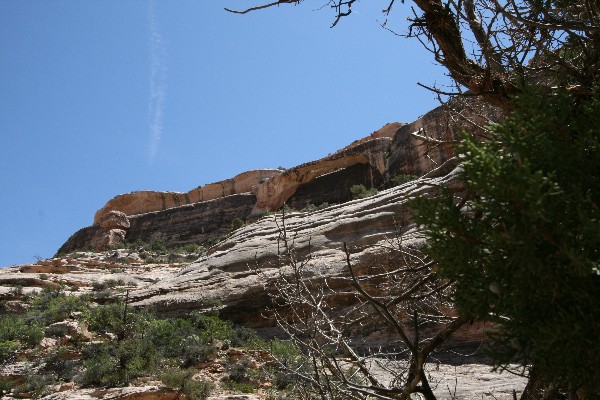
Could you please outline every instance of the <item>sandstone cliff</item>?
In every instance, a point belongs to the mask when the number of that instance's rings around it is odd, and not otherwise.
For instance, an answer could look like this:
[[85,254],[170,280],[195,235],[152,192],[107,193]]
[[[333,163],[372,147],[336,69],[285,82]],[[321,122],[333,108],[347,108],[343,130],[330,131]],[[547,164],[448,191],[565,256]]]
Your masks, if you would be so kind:
[[[421,176],[452,158],[452,149],[441,142],[454,140],[463,128],[477,133],[486,120],[473,110],[481,110],[484,106],[471,101],[457,100],[450,104],[452,112],[446,107],[439,107],[410,124],[391,123],[329,156],[285,170],[269,169],[244,172],[231,179],[202,186],[185,193],[142,191],[119,195],[112,199],[96,213],[93,225],[76,232],[59,250],[60,254],[88,248],[104,249],[123,241],[132,242],[139,239],[148,243],[159,238],[171,247],[191,243],[211,244],[225,235],[234,219],[251,221],[286,204],[299,210],[310,204],[341,204],[351,199],[350,189],[353,185],[361,184],[368,188],[384,189],[392,186],[391,179],[398,174]],[[482,114],[494,116],[496,111],[486,109]]]

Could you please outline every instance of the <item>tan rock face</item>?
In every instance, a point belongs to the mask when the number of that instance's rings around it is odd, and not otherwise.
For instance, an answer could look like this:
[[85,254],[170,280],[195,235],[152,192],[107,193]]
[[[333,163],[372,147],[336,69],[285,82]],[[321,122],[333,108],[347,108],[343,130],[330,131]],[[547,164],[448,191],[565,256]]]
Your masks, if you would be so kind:
[[144,191],[140,191],[119,195],[108,201],[106,205],[96,212],[94,219],[94,224],[100,224],[104,215],[111,211],[119,211],[128,216],[164,210],[189,204],[221,198],[230,195],[251,192],[254,186],[264,180],[280,174],[282,171],[275,169],[265,169],[245,172],[231,179],[206,185],[192,190],[186,193],[172,192]]
[[95,250],[101,251],[106,249],[117,244],[125,241],[126,231],[122,229],[112,229],[105,231],[100,231],[98,235],[92,238],[90,244]]
[[[261,312],[268,303],[269,279],[278,278],[278,238],[280,234],[281,218],[274,215],[264,217],[252,224],[236,231],[228,238],[211,249],[208,254],[176,274],[161,281],[130,293],[130,298],[134,306],[152,308],[166,314],[176,314],[206,307],[217,299],[225,305],[222,315],[258,328],[269,326],[269,321],[261,318]],[[439,184],[460,190],[461,186],[455,183],[455,174],[446,176],[428,178],[383,191],[372,197],[326,208],[312,213],[293,212],[286,217],[285,223],[288,236],[294,238],[294,246],[298,255],[306,255],[311,251],[312,259],[308,268],[316,274],[333,277],[347,274],[343,242],[350,246],[353,265],[358,269],[366,268],[377,263],[385,264],[390,262],[389,252],[385,249],[390,239],[395,237],[399,229],[406,234],[405,245],[422,245],[422,239],[412,234],[414,227],[406,210],[406,199],[411,196],[426,196],[432,193]],[[255,268],[262,272],[257,274]]]
[[386,167],[385,156],[391,145],[391,138],[378,138],[361,143],[314,162],[307,163],[290,169],[258,186],[257,202],[251,214],[260,214],[265,212],[279,209],[301,186],[307,184],[316,178],[337,170],[360,164],[368,164],[384,175]]
[[[439,107],[410,124],[391,123],[327,157],[282,171],[270,169],[245,172],[230,179],[196,188],[186,193],[143,191],[116,196],[97,212],[94,221],[95,225],[76,232],[58,251],[65,253],[86,248],[90,244],[98,251],[125,240],[131,242],[138,239],[147,242],[162,238],[171,247],[192,243],[209,244],[229,233],[229,225],[234,218],[251,221],[268,212],[277,210],[285,204],[301,209],[309,204],[340,203],[351,199],[350,189],[355,183],[380,189],[392,186],[394,176],[403,174],[422,176],[453,157],[453,150],[441,142],[455,140],[459,132],[465,129],[476,132],[487,122],[475,112],[484,106],[459,100],[449,105],[456,111],[450,114],[447,108]],[[494,116],[494,110],[484,110],[485,114]],[[454,118],[459,114],[467,118]],[[248,207],[248,201],[254,202]]]
[[118,211],[110,211],[103,215],[99,222],[100,227],[105,230],[118,229],[127,229],[130,227],[130,223],[125,213]]

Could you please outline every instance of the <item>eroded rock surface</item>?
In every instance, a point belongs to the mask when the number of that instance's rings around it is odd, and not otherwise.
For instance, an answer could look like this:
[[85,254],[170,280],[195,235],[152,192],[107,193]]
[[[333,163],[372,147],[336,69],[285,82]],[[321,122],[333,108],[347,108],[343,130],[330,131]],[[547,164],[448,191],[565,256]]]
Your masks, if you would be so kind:
[[[193,309],[201,309],[216,299],[224,303],[222,314],[255,327],[265,326],[269,322],[260,318],[261,311],[268,303],[269,279],[274,279],[279,275],[278,255],[282,225],[281,214],[264,217],[250,225],[236,231],[224,241],[215,246],[204,256],[179,272],[152,285],[131,292],[130,298],[135,306],[152,308],[166,314],[175,314]],[[408,197],[430,195],[440,185],[458,190],[462,187],[455,179],[455,172],[446,176],[427,178],[383,191],[370,198],[352,201],[310,213],[292,212],[285,217],[285,227],[288,237],[294,238],[294,247],[299,256],[312,254],[309,271],[331,277],[343,275],[346,271],[343,243],[347,243],[350,249],[353,265],[360,269],[376,262],[382,264],[390,262],[387,249],[379,247],[400,233],[405,235],[405,245],[419,246],[423,241],[415,231],[406,208]]]
[[104,216],[111,211],[119,211],[128,216],[148,213],[221,198],[231,195],[252,192],[254,186],[267,179],[282,173],[278,169],[264,169],[245,172],[238,175],[231,179],[201,186],[186,193],[174,192],[140,191],[119,195],[108,201],[106,205],[96,212],[94,219],[94,224],[99,224]]

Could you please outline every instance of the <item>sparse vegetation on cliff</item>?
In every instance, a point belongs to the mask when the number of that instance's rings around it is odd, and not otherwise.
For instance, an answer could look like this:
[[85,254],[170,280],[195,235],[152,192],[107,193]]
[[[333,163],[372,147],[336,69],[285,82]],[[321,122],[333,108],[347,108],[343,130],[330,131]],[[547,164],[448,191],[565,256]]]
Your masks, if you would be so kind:
[[366,189],[366,187],[362,184],[356,184],[358,185],[353,185],[350,189],[351,194],[352,192],[352,198],[355,199],[361,199],[365,198],[370,197],[378,193],[378,190],[375,188]]
[[[3,378],[0,384],[0,394],[11,393],[36,398],[56,391],[59,386],[72,382],[80,387],[99,387],[106,388],[136,385],[143,380],[154,379],[194,400],[206,399],[217,387],[217,383],[196,377],[202,365],[223,365],[223,378],[220,389],[238,392],[250,392],[256,390],[258,384],[268,378],[268,374],[258,374],[257,364],[266,362],[256,356],[268,345],[260,342],[253,331],[222,320],[216,315],[206,315],[196,312],[191,313],[185,318],[160,318],[145,310],[137,310],[127,305],[127,296],[114,291],[104,299],[105,304],[95,303],[93,296],[85,295],[78,297],[65,293],[61,288],[48,288],[37,294],[21,298],[32,306],[24,315],[6,315],[0,319],[0,360],[5,364],[20,362],[27,364],[31,370],[23,380]],[[102,286],[102,290],[113,289],[116,284]]]

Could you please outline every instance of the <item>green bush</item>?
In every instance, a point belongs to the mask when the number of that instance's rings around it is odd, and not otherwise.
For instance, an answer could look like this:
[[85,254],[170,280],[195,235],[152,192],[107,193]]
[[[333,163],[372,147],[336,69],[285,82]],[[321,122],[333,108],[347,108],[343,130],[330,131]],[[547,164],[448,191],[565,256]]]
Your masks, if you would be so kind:
[[198,255],[202,254],[206,252],[206,248],[198,244],[192,243],[190,243],[179,247],[174,250],[175,253],[182,254],[198,254]]
[[87,320],[89,324],[89,328],[93,331],[100,333],[111,332],[109,333],[122,334],[125,330],[124,322],[125,306],[123,302],[104,305],[91,309]]
[[269,344],[269,351],[272,357],[277,360],[278,364],[272,370],[273,381],[275,386],[278,390],[284,390],[295,384],[298,380],[298,374],[293,371],[304,370],[305,360],[299,350],[295,347],[291,341],[285,341],[274,339]]
[[67,295],[60,289],[44,287],[41,293],[32,301],[32,309],[27,315],[28,320],[36,321],[45,325],[47,325],[68,319],[74,312],[87,312],[89,303],[85,297],[73,296]]
[[182,365],[185,368],[193,366],[214,360],[218,355],[218,350],[212,343],[206,343],[197,335],[191,335],[181,342],[183,360]]
[[214,390],[214,386],[211,382],[202,380],[193,380],[192,378],[196,371],[195,369],[191,368],[187,369],[169,369],[163,372],[160,376],[160,380],[169,388],[181,391],[189,400],[205,400],[211,393]]
[[204,400],[208,398],[214,389],[214,385],[212,382],[205,380],[198,380],[188,379],[184,384],[182,391],[190,400]]
[[234,331],[232,325],[228,322],[222,320],[215,316],[209,316],[199,313],[193,313],[191,316],[191,321],[199,331],[199,336],[203,343],[211,343],[217,340],[231,340],[234,335]]
[[191,322],[181,319],[176,319],[162,320],[154,319],[147,322],[146,334],[147,338],[153,342],[159,352],[166,357],[176,357],[182,355],[186,349],[182,344],[187,337],[195,334],[197,330]]
[[397,174],[391,178],[391,181],[395,187],[411,181],[415,180],[419,178],[417,175],[407,174]]
[[54,374],[59,379],[63,381],[71,381],[77,373],[77,369],[80,364],[80,360],[73,359],[69,356],[67,348],[63,346],[61,346],[45,360],[44,371]]
[[132,379],[150,374],[156,367],[159,361],[159,355],[154,345],[148,340],[141,338],[134,338],[108,343],[93,344],[84,352],[83,357],[84,372],[80,383],[85,386],[105,386],[110,387],[126,385],[130,383]]
[[34,399],[48,394],[52,391],[48,386],[56,383],[55,379],[52,375],[48,374],[44,374],[29,372],[24,383],[16,387],[13,391],[18,394],[21,393],[25,393],[33,395]]
[[115,356],[111,354],[107,342],[100,344],[93,344],[82,354],[84,370],[80,383],[84,386],[105,386],[112,387],[119,384],[119,377],[117,372],[118,368],[118,361]]
[[329,207],[330,204],[328,202],[324,202],[317,206],[311,203],[307,204],[304,208],[301,209],[302,212],[312,212],[316,211]]
[[245,222],[241,219],[237,217],[235,218],[234,218],[230,225],[229,230],[229,232],[232,232],[245,226]]
[[9,378],[1,377],[0,380],[0,396],[3,396],[11,392],[15,386],[15,383]]
[[417,221],[426,227],[429,238],[428,252],[439,264],[441,276],[456,281],[455,302],[461,313],[469,317],[496,322],[500,329],[493,337],[490,353],[498,367],[517,360],[524,366],[531,364],[543,380],[558,387],[585,388],[590,398],[597,396],[600,390],[600,273],[600,94],[584,100],[561,94],[551,95],[528,89],[518,100],[516,111],[502,123],[491,129],[495,140],[482,144],[466,136],[459,150],[462,155],[464,170],[462,177],[470,193],[465,201],[456,200],[451,192],[430,200],[418,199],[415,204],[419,212]]
[[350,189],[351,194],[352,192],[352,199],[361,199],[369,197],[374,195],[378,193],[378,191],[376,188],[372,188],[367,190],[365,186],[361,184],[357,184],[359,185],[353,185]]
[[36,321],[27,321],[23,316],[15,316],[9,315],[0,319],[0,341],[2,349],[2,353],[7,353],[11,349],[15,349],[15,342],[28,347],[33,347],[39,343],[44,336],[43,325]]
[[227,369],[228,373],[227,379],[234,382],[239,383],[248,383],[250,380],[250,369],[249,371],[250,359],[244,358],[233,364],[229,365]]
[[150,243],[145,246],[145,249],[151,251],[157,252],[159,253],[163,253],[167,251],[166,244],[165,240],[163,238],[159,238],[154,240]]
[[14,353],[21,348],[21,343],[16,340],[0,340],[0,362],[3,361],[10,360]]

